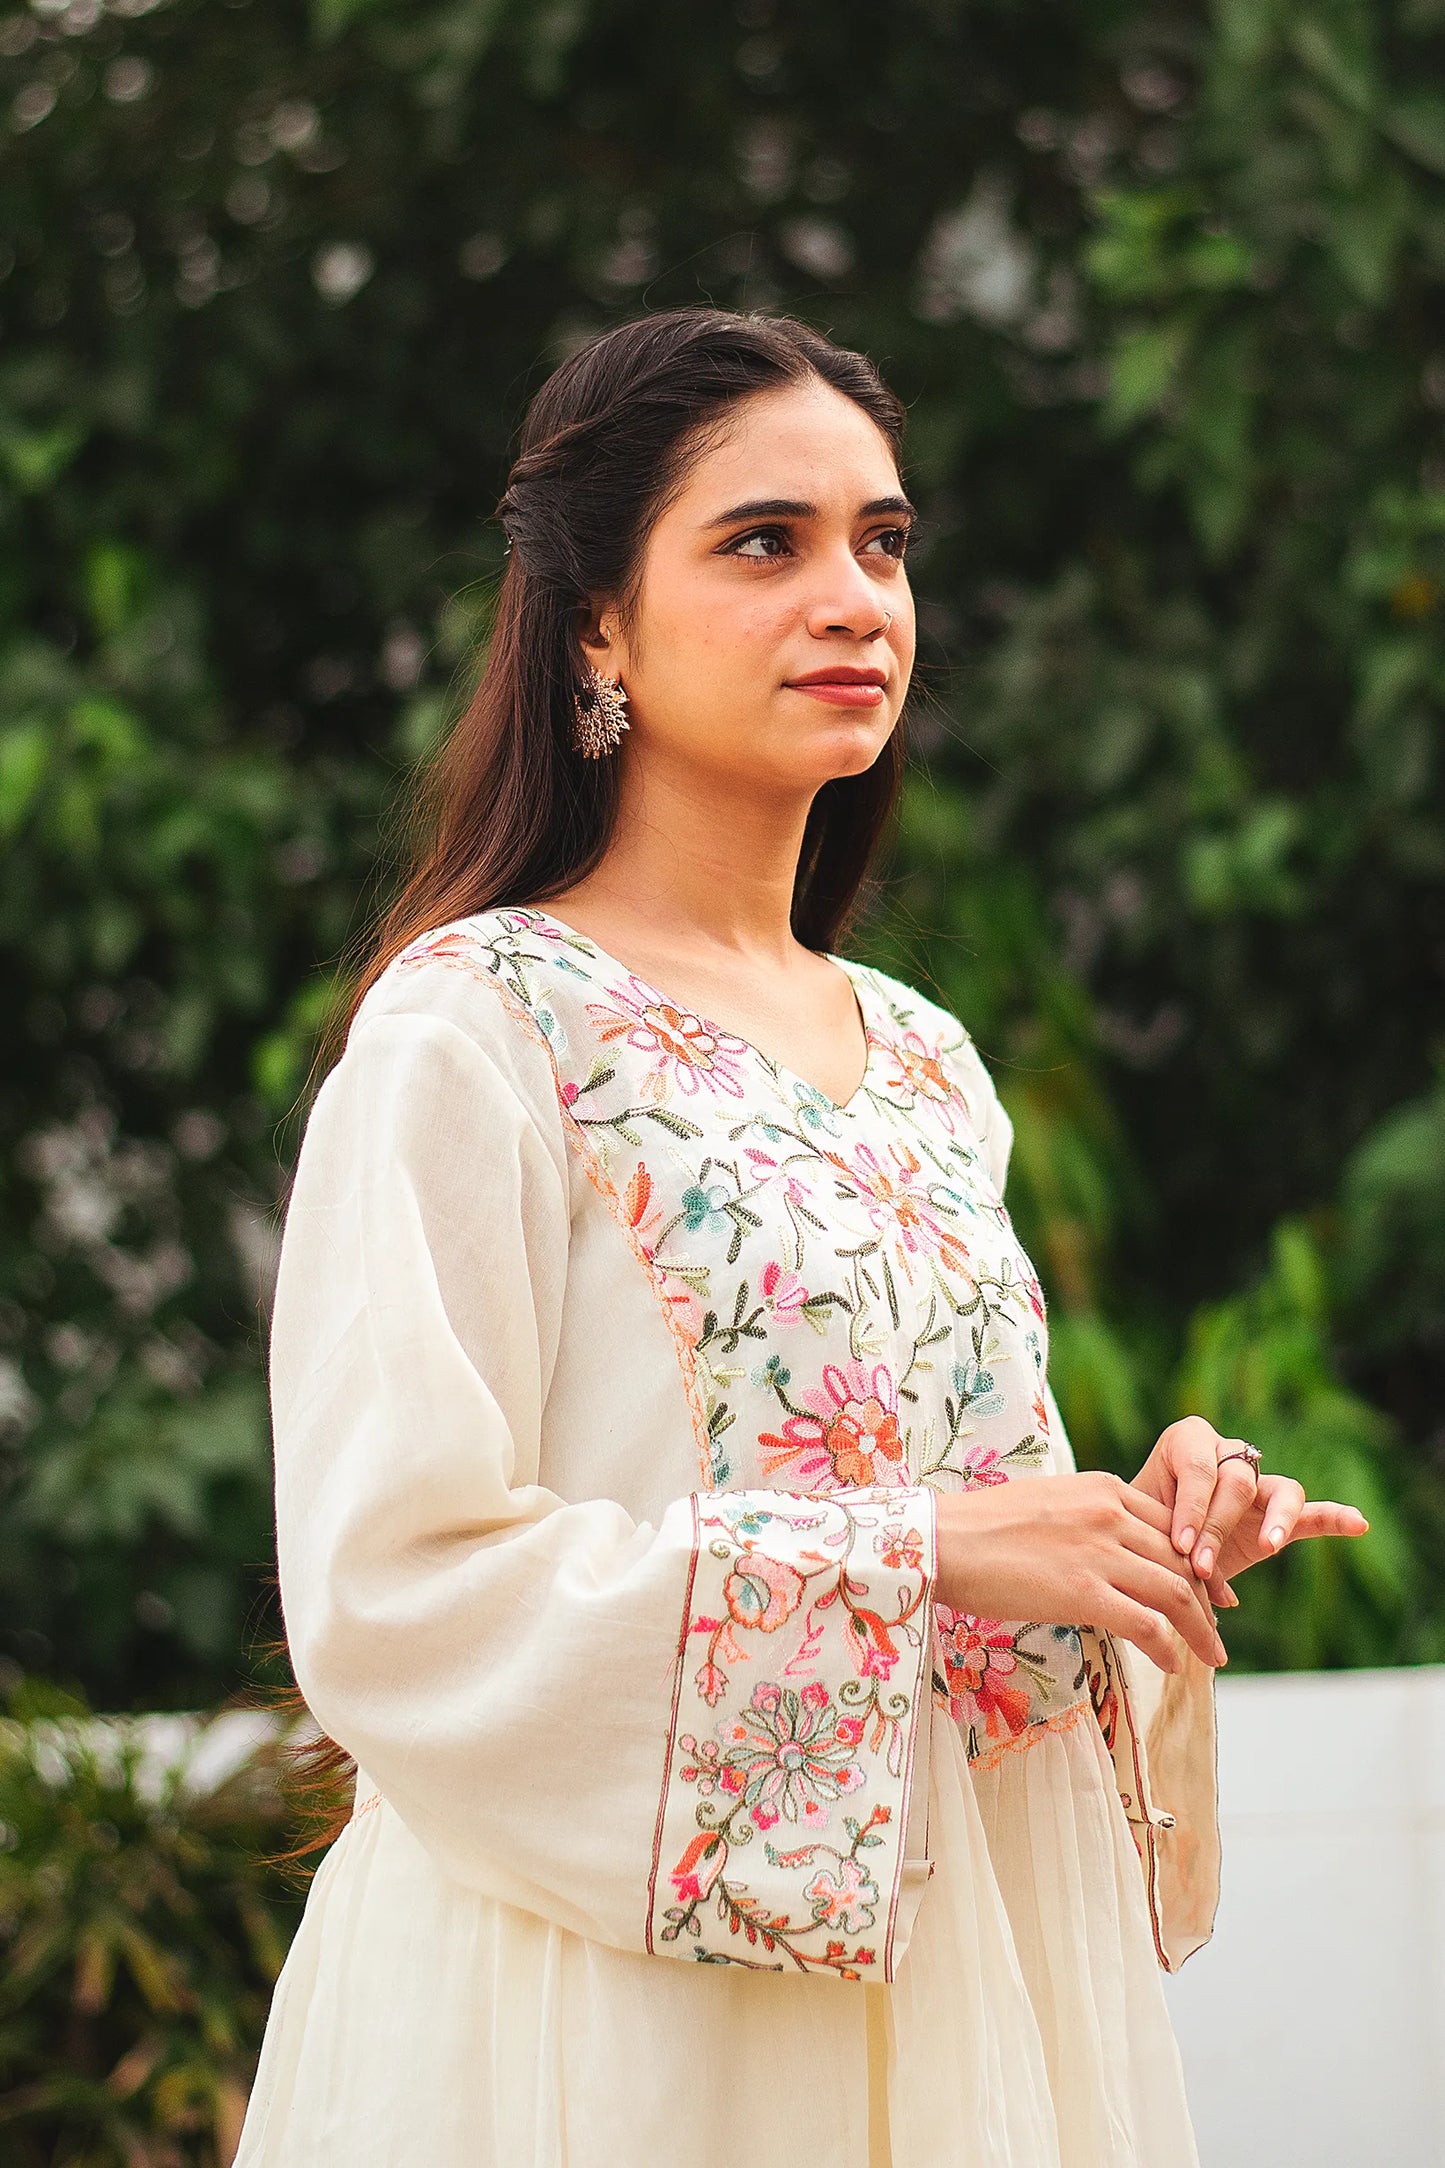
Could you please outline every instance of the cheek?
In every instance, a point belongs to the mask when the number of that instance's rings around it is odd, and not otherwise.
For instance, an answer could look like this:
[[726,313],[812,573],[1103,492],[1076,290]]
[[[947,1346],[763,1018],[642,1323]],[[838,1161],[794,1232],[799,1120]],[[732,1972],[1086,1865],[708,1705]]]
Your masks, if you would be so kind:
[[697,668],[725,672],[731,683],[777,680],[787,642],[795,631],[797,612],[775,588],[771,593],[749,592],[730,582],[701,581],[674,589],[649,616],[647,636],[648,678],[659,682]]
[[775,683],[781,675],[793,617],[751,598],[745,605],[735,602],[726,617],[714,615],[708,624],[707,639],[720,667],[726,667],[750,683]]

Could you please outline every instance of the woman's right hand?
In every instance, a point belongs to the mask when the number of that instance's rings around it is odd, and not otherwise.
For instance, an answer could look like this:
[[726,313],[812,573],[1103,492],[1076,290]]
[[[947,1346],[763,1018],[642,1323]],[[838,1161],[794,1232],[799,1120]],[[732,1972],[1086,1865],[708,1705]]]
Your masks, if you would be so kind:
[[1227,1661],[1207,1589],[1171,1542],[1169,1509],[1110,1473],[1084,1471],[937,1495],[938,1565],[935,1599],[955,1610],[980,1617],[1092,1626],[1133,1642],[1165,1671],[1179,1672],[1184,1663],[1170,1630],[1172,1626],[1201,1660],[1214,1667]]

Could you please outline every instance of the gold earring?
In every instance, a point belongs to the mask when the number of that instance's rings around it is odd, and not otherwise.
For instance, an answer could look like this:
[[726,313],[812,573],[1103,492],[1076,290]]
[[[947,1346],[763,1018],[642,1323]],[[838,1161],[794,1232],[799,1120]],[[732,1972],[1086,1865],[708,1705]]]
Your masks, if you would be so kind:
[[588,665],[588,700],[586,706],[575,690],[573,695],[576,726],[573,737],[573,747],[586,758],[600,758],[614,751],[629,725],[624,712],[627,696],[619,681],[605,679],[592,665]]

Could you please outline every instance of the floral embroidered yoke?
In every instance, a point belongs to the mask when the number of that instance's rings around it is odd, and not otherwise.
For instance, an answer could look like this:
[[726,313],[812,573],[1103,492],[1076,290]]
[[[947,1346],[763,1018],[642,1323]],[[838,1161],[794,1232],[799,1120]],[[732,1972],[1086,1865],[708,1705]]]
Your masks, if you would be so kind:
[[[287,1220],[271,1352],[281,1589],[296,1675],[318,1720],[360,1763],[353,1825],[327,1859],[279,1990],[237,2167],[305,2158],[283,2131],[336,2129],[337,2102],[307,2093],[287,2039],[303,2024],[301,1971],[328,1963],[326,1886],[353,1874],[348,1934],[368,1902],[389,1920],[403,1884],[471,1907],[468,1949],[548,1932],[598,1965],[683,1959],[737,1979],[725,2005],[666,1963],[647,1972],[664,2064],[699,2024],[791,2026],[795,1982],[842,1982],[802,2025],[875,2026],[870,1981],[893,1998],[841,2091],[858,2108],[827,2157],[875,2168],[883,2124],[897,2156],[1059,2168],[1191,2161],[1192,2145],[1156,1977],[1208,1937],[1217,1886],[1211,1674],[1191,1658],[1176,1679],[1090,1628],[973,1617],[934,1599],[936,1493],[1054,1476],[1072,1465],[1048,1388],[1045,1304],[1001,1199],[1011,1128],[982,1062],[958,1020],[895,978],[844,958],[866,1035],[866,1073],[844,1104],[631,971],[544,908],[509,908],[450,923],[410,945],[371,991],[311,1114]],[[503,2158],[606,2162],[603,2076],[594,2073],[581,2135],[544,2140],[531,2096]],[[655,2140],[674,2161],[709,2160],[680,2071],[657,2090]],[[1136,2011],[1116,2069],[1082,2035],[1102,1994]],[[434,2015],[413,2062],[434,2065],[446,2027]],[[918,2149],[948,2096],[947,2152]],[[932,2041],[974,2008],[973,2047]],[[618,2160],[635,2141],[636,2103],[618,2106]],[[1017,2066],[1006,2111],[989,2092],[1009,2055]],[[913,2062],[934,2072],[912,2098],[898,2081]],[[373,2079],[358,2049],[350,2082],[360,2102]]]

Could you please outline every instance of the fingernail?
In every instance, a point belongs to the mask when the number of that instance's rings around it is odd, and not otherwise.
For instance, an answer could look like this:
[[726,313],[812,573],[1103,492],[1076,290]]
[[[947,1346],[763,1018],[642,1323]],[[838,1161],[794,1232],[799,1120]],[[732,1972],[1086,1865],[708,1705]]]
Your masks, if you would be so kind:
[[1218,1652],[1218,1656],[1217,1661],[1220,1666],[1226,1665],[1228,1661],[1228,1654],[1222,1642],[1217,1642]]
[[1190,1527],[1186,1527],[1179,1532],[1175,1540],[1180,1551],[1186,1552],[1192,1547],[1196,1532]]
[[1280,1527],[1275,1527],[1266,1532],[1266,1542],[1276,1551],[1284,1541],[1285,1533],[1284,1529]]
[[1206,1577],[1212,1569],[1214,1562],[1214,1553],[1207,1545],[1199,1554],[1197,1562],[1197,1571],[1201,1577]]
[[1226,1588],[1220,1599],[1221,1603],[1228,1608],[1238,1607],[1240,1600],[1232,1588]]

